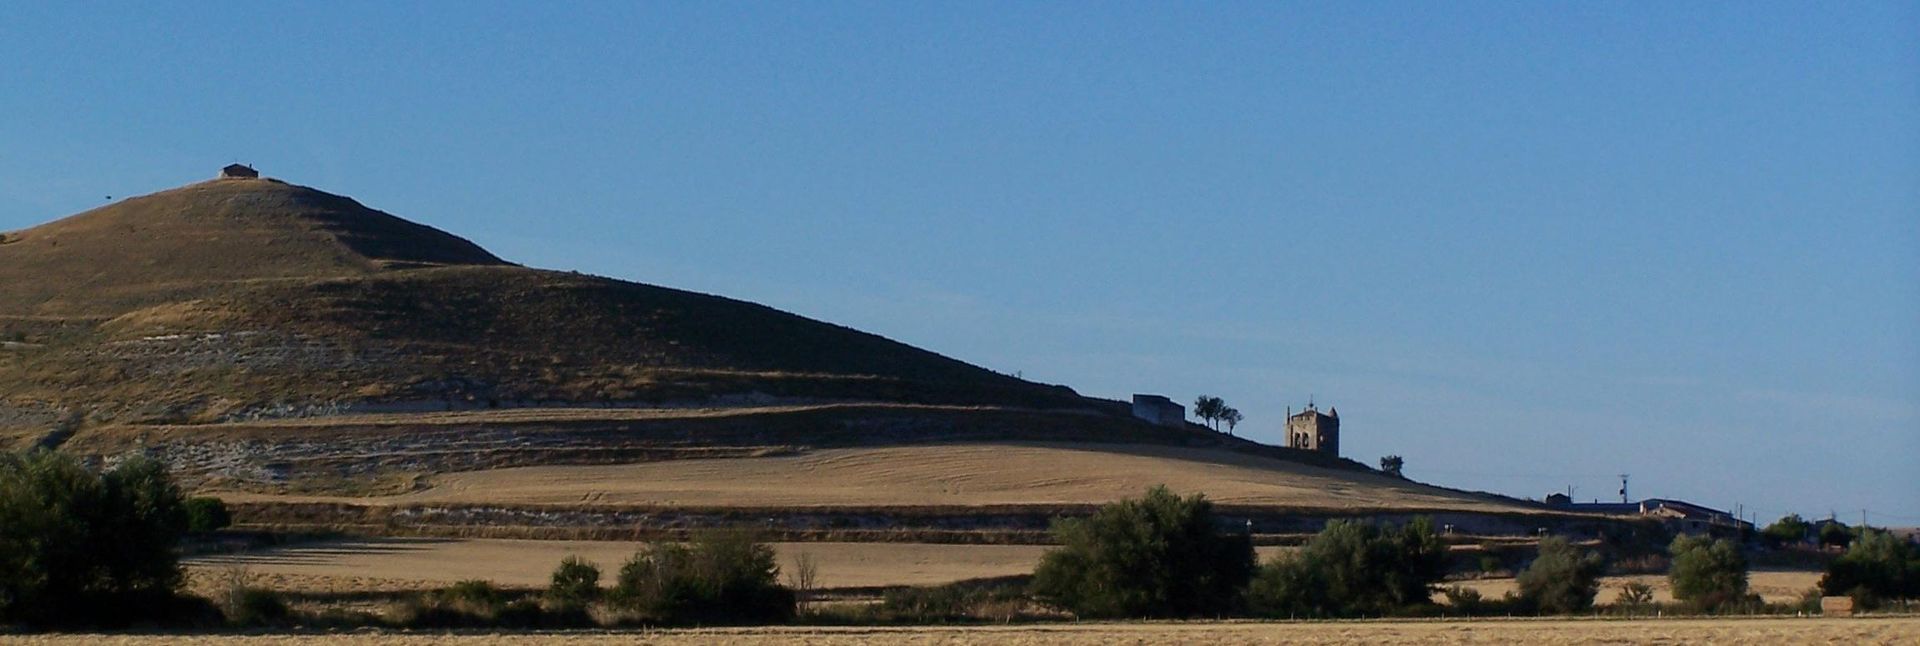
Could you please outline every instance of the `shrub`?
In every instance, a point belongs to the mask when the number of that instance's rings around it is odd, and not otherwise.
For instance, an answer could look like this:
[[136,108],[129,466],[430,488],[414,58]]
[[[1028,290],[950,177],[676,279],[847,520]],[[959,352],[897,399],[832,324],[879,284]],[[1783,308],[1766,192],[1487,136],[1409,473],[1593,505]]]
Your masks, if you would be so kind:
[[185,501],[188,531],[199,533],[211,532],[228,527],[231,523],[231,515],[221,499],[209,497],[194,497]]
[[167,621],[180,604],[175,593],[182,580],[175,550],[187,524],[182,498],[160,463],[143,457],[130,458],[106,473],[91,472],[69,456],[49,451],[36,451],[26,454],[0,454],[0,621],[39,627],[122,626],[135,621]]
[[283,597],[273,591],[252,587],[252,574],[246,568],[237,566],[228,568],[223,572],[221,582],[225,585],[217,600],[229,623],[237,625],[250,626],[276,623],[285,619],[290,613]]
[[1445,589],[1444,593],[1448,601],[1448,606],[1456,611],[1466,615],[1478,615],[1483,613],[1486,604],[1483,594],[1476,589],[1455,585]]
[[764,623],[788,620],[794,615],[795,598],[791,590],[779,585],[779,570],[772,550],[741,531],[712,531],[699,534],[688,544],[652,543],[628,560],[620,571],[614,593],[618,603],[651,621],[668,624]]
[[1261,567],[1248,592],[1248,601],[1256,612],[1275,617],[1336,617],[1401,613],[1431,605],[1431,589],[1446,573],[1446,550],[1433,530],[1431,520],[1421,516],[1396,531],[1372,524],[1333,520],[1295,555],[1278,557]]
[[1881,599],[1920,597],[1920,550],[1885,531],[1868,530],[1856,539],[1844,554],[1830,563],[1820,585],[1825,594],[1854,596],[1870,605]]
[[1748,564],[1738,545],[1728,540],[1680,536],[1675,539],[1669,549],[1673,558],[1669,576],[1675,598],[1691,605],[1696,609],[1711,612],[1746,601]]
[[1256,559],[1248,536],[1222,533],[1216,526],[1211,503],[1198,495],[1182,499],[1161,485],[1150,489],[1143,498],[1106,505],[1086,519],[1063,519],[1055,521],[1052,534],[1063,546],[1045,553],[1036,571],[1030,589],[1039,600],[1071,611],[1082,617],[1188,617],[1233,612],[1239,604],[1240,592],[1250,578]]
[[1007,621],[1017,614],[1025,599],[1018,586],[1001,583],[976,583],[964,582],[932,587],[913,587],[889,589],[884,593],[877,618],[885,621],[919,623],[977,620]]
[[460,581],[438,593],[439,599],[452,603],[466,604],[475,608],[491,608],[502,603],[502,594],[490,581],[474,579]]
[[249,626],[278,623],[285,620],[290,614],[289,608],[281,595],[273,591],[255,588],[246,588],[237,594],[232,604],[226,611],[229,622],[240,625]]
[[548,591],[548,598],[563,604],[578,605],[593,601],[600,595],[599,585],[600,571],[598,567],[576,556],[567,556],[553,573]]
[[1636,582],[1630,582],[1622,585],[1620,590],[1614,601],[1614,605],[1632,609],[1640,609],[1651,605],[1654,597],[1654,588],[1647,584]]
[[1489,553],[1481,556],[1477,563],[1482,576],[1490,576],[1500,571],[1504,565],[1500,557],[1494,554]]
[[1599,587],[1599,578],[1605,567],[1604,562],[1598,554],[1578,548],[1562,538],[1555,536],[1541,540],[1538,557],[1516,577],[1520,597],[1540,613],[1565,614],[1581,612],[1591,608]]

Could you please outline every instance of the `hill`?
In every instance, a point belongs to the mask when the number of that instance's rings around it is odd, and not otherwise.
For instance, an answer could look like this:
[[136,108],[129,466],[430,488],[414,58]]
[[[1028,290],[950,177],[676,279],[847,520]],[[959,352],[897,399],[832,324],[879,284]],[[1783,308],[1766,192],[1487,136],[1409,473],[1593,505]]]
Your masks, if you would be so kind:
[[1079,510],[1164,482],[1249,507],[1248,521],[1293,528],[1297,516],[1430,511],[1529,517],[1488,521],[1488,527],[1530,531],[1541,523],[1528,503],[1431,487],[1382,475],[1338,457],[1263,445],[1193,426],[1158,426],[1134,419],[1126,405],[1015,378],[875,335],[746,302],[658,286],[515,265],[462,238],[318,190],[269,179],[220,179],[134,198],[0,237],[0,445],[51,447],[102,459],[139,450],[168,461],[188,487],[247,501],[239,516],[253,525],[426,533],[484,531],[556,532],[665,531],[692,526],[648,510],[677,506],[701,523],[729,523],[742,514],[784,518],[790,532],[874,531],[897,537],[991,527],[1031,541],[1060,510]]
[[737,398],[759,401],[840,400],[1088,406],[1068,390],[1025,382],[879,337],[749,303],[655,286],[512,265],[464,239],[363,206],[348,198],[268,179],[219,179],[139,197],[5,236],[0,252],[0,353],[1,426],[44,426],[82,410],[85,423],[212,422],[373,410],[519,406],[695,403]]

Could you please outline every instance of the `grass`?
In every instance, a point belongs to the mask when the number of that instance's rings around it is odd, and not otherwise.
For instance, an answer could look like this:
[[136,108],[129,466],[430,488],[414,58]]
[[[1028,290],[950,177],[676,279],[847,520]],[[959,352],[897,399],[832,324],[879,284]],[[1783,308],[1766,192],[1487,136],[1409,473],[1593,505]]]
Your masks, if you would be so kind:
[[1441,509],[1515,514],[1534,510],[1497,500],[1480,499],[1395,478],[1328,469],[1223,450],[1144,445],[1077,443],[957,443],[816,450],[761,457],[722,457],[622,464],[520,467],[444,474],[431,478],[429,487],[398,495],[365,498],[253,495],[229,496],[239,502],[289,501],[377,504],[607,505],[691,508],[948,507],[1038,506],[1100,504],[1134,495],[1156,483],[1182,491],[1203,491],[1219,505],[1388,511]]
[[[1233,622],[1139,622],[932,626],[799,626],[657,630],[506,633],[522,641],[556,644],[721,644],[736,645],[804,643],[825,646],[860,646],[884,644],[998,643],[1019,646],[1072,646],[1123,643],[1199,643],[1224,645],[1281,643],[1347,645],[1535,643],[1577,644],[1694,643],[1761,645],[1797,643],[1904,644],[1920,641],[1920,619],[1902,616],[1853,619],[1789,618],[1587,619],[1308,622],[1304,623]],[[195,643],[352,644],[391,646],[426,644],[493,644],[503,640],[499,630],[459,633],[361,631],[264,635],[195,635]],[[11,642],[34,645],[102,644],[101,635],[31,635],[11,638]],[[181,636],[162,634],[130,634],[107,637],[108,643],[130,645],[175,643]]]
[[591,276],[514,267],[464,239],[365,207],[347,198],[271,180],[210,181],[118,202],[76,216],[6,235],[0,259],[0,339],[18,343],[0,354],[0,388],[9,401],[82,405],[113,420],[209,422],[265,405],[327,405],[373,401],[441,401],[484,408],[502,402],[686,401],[726,394],[795,398],[1092,407],[1069,390],[1027,382],[873,335],[737,300]]

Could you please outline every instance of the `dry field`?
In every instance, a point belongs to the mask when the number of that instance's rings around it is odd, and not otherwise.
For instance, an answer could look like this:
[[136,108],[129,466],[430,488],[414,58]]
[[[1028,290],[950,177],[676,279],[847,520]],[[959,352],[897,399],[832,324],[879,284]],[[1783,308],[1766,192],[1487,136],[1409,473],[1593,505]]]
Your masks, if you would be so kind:
[[364,498],[220,493],[227,500],[382,503],[587,504],[713,507],[938,506],[1097,504],[1137,496],[1151,484],[1165,484],[1181,493],[1203,492],[1218,503],[1313,508],[1431,509],[1496,512],[1525,512],[1533,510],[1384,476],[1340,471],[1226,451],[1125,444],[970,443],[816,450],[799,454],[764,457],[695,459],[615,465],[521,467],[434,475],[429,489],[400,495]]
[[[249,553],[188,558],[187,565],[197,586],[233,565],[246,567],[262,585],[284,590],[332,592],[406,590],[440,587],[463,579],[484,579],[508,587],[545,587],[555,566],[570,554],[598,564],[608,579],[641,545],[622,542],[512,540],[358,539],[309,544]],[[1031,573],[1046,546],[871,543],[774,543],[784,569],[790,570],[799,554],[808,554],[817,564],[822,587],[861,587],[899,585],[932,585],[967,579]]]
[[[1803,592],[1818,585],[1823,572],[1798,570],[1756,570],[1749,574],[1749,591],[1762,596],[1768,602],[1796,602]],[[1635,575],[1602,578],[1602,586],[1596,599],[1596,603],[1612,603],[1623,585],[1632,582],[1642,583],[1653,587],[1655,601],[1665,603],[1674,601],[1671,588],[1665,575]],[[1463,587],[1476,589],[1489,598],[1498,598],[1509,592],[1518,592],[1514,578],[1501,578],[1457,582]]]
[[[235,566],[246,567],[257,585],[284,591],[323,592],[366,592],[412,590],[441,587],[464,579],[484,579],[509,587],[545,587],[553,568],[565,557],[573,554],[598,565],[608,579],[641,545],[627,542],[466,539],[386,539],[377,538],[321,542],[240,554],[193,557],[186,562],[194,589],[210,593],[221,574]],[[828,588],[934,585],[969,579],[1030,574],[1047,546],[813,542],[809,543],[773,543],[784,571],[790,571],[798,555],[808,554],[818,566],[819,585]],[[1269,558],[1283,547],[1260,547],[1261,559]]]
[[[845,645],[994,643],[1032,646],[1185,643],[1226,644],[1538,644],[1704,643],[1721,644],[1920,644],[1920,618],[1817,619],[1752,619],[1596,620],[1508,620],[1397,622],[1271,623],[1103,623],[1009,626],[931,627],[786,627],[629,632],[420,634],[359,633],[327,635],[278,635],[194,637],[195,642],[222,644],[364,644],[373,645],[537,643],[556,644],[738,645],[773,644]],[[139,645],[173,643],[181,638],[164,635],[71,635],[16,638],[23,644],[65,645],[70,644]]]

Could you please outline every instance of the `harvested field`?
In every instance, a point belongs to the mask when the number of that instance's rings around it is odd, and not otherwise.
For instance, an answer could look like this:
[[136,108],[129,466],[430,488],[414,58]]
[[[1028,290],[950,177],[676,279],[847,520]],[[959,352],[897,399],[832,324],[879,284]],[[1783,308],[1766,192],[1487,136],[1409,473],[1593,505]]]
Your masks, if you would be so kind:
[[[246,553],[195,557],[185,560],[196,586],[211,584],[221,571],[234,566],[245,566],[262,586],[287,591],[332,593],[381,592],[435,588],[466,579],[485,579],[509,587],[545,587],[553,568],[565,557],[573,554],[599,565],[608,579],[641,544],[625,542],[462,539],[358,539],[320,542]],[[1048,547],[1023,545],[974,545],[826,542],[822,543],[773,543],[784,569],[790,569],[799,554],[810,554],[819,569],[819,584],[829,589],[911,585],[933,585],[969,579],[1029,574]],[[1281,548],[1262,547],[1259,551],[1264,560]]]
[[[1803,592],[1818,585],[1823,573],[1819,571],[1793,570],[1754,570],[1749,577],[1750,592],[1761,595],[1766,602],[1790,602],[1798,600]],[[1596,603],[1612,603],[1623,585],[1633,582],[1649,585],[1654,589],[1654,601],[1665,603],[1674,601],[1671,587],[1665,575],[1636,575],[1603,578]],[[1476,589],[1489,598],[1498,598],[1509,592],[1518,592],[1514,578],[1457,581],[1460,586]]]
[[[609,578],[641,545],[637,543],[581,541],[388,539],[362,539],[309,544],[250,553],[197,557],[186,562],[195,573],[212,572],[235,565],[245,566],[267,586],[290,585],[280,589],[316,592],[366,592],[432,588],[465,579],[485,579],[510,587],[545,586],[554,567],[567,555],[577,555],[598,565]],[[1046,548],[1039,546],[983,545],[822,543],[775,543],[783,568],[790,568],[798,554],[808,553],[819,566],[819,583],[825,587],[857,587],[940,584],[959,580],[1030,573]]]
[[[1468,644],[1501,643],[1609,644],[1630,643],[1795,644],[1909,644],[1920,642],[1920,618],[1825,619],[1821,618],[1758,618],[1752,619],[1598,620],[1489,620],[1473,621],[1286,623],[1094,623],[1014,626],[916,627],[785,627],[628,632],[423,634],[368,633],[312,635],[196,636],[196,642],[227,644],[327,644],[346,643],[394,646],[421,644],[491,644],[506,641],[564,644],[713,644],[736,645],[790,643],[829,645],[990,643],[1024,645],[1085,645],[1166,643],[1247,644]],[[113,644],[136,645],[171,643],[180,637],[164,635],[54,635],[21,638],[25,644]]]
[[723,507],[948,506],[1098,504],[1136,496],[1152,484],[1166,484],[1181,493],[1204,492],[1211,500],[1223,504],[1346,509],[1449,509],[1463,511],[1528,513],[1538,510],[1378,475],[1334,470],[1228,451],[1145,445],[1064,443],[967,443],[956,444],[827,449],[767,457],[696,459],[631,464],[521,467],[445,474],[431,478],[429,489],[399,495],[361,498],[232,493],[219,494],[233,501],[349,502],[379,504],[451,503]]

